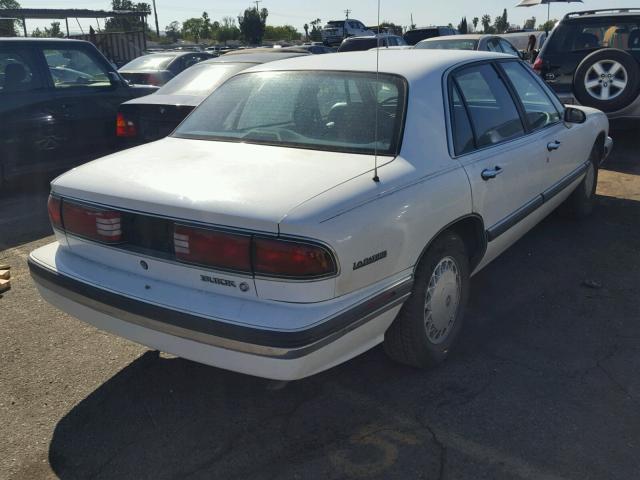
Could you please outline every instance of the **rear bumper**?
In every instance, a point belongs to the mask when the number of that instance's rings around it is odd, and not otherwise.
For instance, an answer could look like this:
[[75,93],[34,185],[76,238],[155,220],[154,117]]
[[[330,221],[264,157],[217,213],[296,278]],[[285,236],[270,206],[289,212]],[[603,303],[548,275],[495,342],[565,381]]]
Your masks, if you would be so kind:
[[32,254],[29,259],[29,268],[40,293],[51,304],[77,318],[99,328],[150,347],[202,363],[251,375],[282,380],[294,380],[314,374],[343,362],[371,348],[382,341],[384,333],[395,317],[400,307],[411,291],[412,282],[410,278],[397,282],[372,296],[304,329],[289,331],[268,330],[235,324],[146,302],[101,288],[60,272],[55,268],[40,261]]

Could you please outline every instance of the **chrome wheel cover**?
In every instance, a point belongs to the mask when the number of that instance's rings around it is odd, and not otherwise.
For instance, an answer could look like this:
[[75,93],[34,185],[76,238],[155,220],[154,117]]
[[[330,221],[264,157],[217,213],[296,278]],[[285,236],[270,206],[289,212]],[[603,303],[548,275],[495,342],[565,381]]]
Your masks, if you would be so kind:
[[628,83],[628,73],[622,64],[613,60],[602,60],[593,64],[586,73],[584,80],[584,85],[587,92],[590,96],[596,99],[605,101],[614,99],[620,95],[626,88]]
[[443,257],[435,267],[428,281],[425,297],[424,310],[424,322],[427,337],[432,344],[439,344],[445,341],[452,330],[457,314],[461,296],[461,280],[458,267],[453,257]]

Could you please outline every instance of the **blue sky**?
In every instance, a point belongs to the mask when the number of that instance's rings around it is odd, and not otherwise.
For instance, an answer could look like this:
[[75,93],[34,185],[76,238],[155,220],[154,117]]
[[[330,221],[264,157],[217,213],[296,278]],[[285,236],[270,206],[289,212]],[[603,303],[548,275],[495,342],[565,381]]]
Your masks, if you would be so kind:
[[[406,25],[410,24],[410,14],[413,13],[414,22],[419,25],[458,23],[462,16],[466,16],[469,21],[475,16],[481,17],[485,12],[493,17],[502,13],[503,8],[507,8],[510,23],[523,25],[525,19],[535,15],[538,20],[546,20],[547,7],[543,6],[527,8],[514,8],[519,0],[381,0],[381,19],[391,21],[397,24]],[[344,8],[351,9],[350,17],[359,19],[366,24],[376,24],[377,0],[330,0],[312,1],[290,0],[263,0],[259,7],[265,7],[270,11],[268,23],[273,25],[282,24],[292,24],[302,32],[302,25],[316,18],[321,18],[323,22],[333,19],[344,19]],[[161,30],[173,20],[181,21],[189,17],[200,16],[203,11],[207,11],[212,19],[219,19],[225,16],[236,16],[248,6],[252,5],[249,0],[156,0]],[[551,4],[551,18],[559,18],[569,11],[602,8],[612,8],[630,6],[635,2],[629,0],[584,0],[584,3]],[[23,8],[75,8],[108,9],[112,3],[108,0],[63,1],[59,0],[19,0]],[[27,24],[29,30],[49,23],[32,21]],[[75,21],[70,22],[70,29],[79,30]],[[87,28],[91,21],[81,20],[83,28]]]

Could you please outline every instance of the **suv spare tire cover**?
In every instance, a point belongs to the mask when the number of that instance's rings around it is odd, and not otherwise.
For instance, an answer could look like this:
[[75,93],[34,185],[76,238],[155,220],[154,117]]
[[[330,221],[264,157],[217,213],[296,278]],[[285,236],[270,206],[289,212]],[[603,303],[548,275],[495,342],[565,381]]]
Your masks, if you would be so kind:
[[574,77],[574,93],[576,98],[581,104],[599,109],[606,112],[612,112],[628,106],[638,95],[638,90],[640,83],[640,67],[635,59],[628,53],[622,50],[609,48],[596,51],[585,57],[576,70]]

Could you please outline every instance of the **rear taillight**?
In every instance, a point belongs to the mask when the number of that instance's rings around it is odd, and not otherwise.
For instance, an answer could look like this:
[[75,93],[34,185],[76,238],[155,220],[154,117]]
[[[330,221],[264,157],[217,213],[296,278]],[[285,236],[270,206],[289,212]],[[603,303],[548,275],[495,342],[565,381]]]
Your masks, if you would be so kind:
[[116,122],[116,136],[129,138],[137,136],[137,129],[135,123],[129,119],[126,118],[122,112],[118,112]]
[[47,206],[48,213],[52,227],[58,229],[62,229],[61,204],[61,198],[49,195],[48,199]]
[[540,72],[541,72],[543,64],[542,58],[539,54],[532,67],[535,71]]
[[91,207],[81,204],[64,200],[62,203],[62,220],[64,224],[64,228],[66,232],[104,243],[119,243],[122,239],[122,235],[121,216],[120,212]]
[[336,266],[332,256],[326,249],[320,246],[301,242],[277,239],[256,238],[254,240],[254,274],[259,275],[296,278],[309,278],[326,276],[336,273]]
[[174,225],[174,246],[176,259],[183,262],[230,270],[246,272],[251,272],[251,264],[250,251],[251,237],[192,227],[181,225]]

